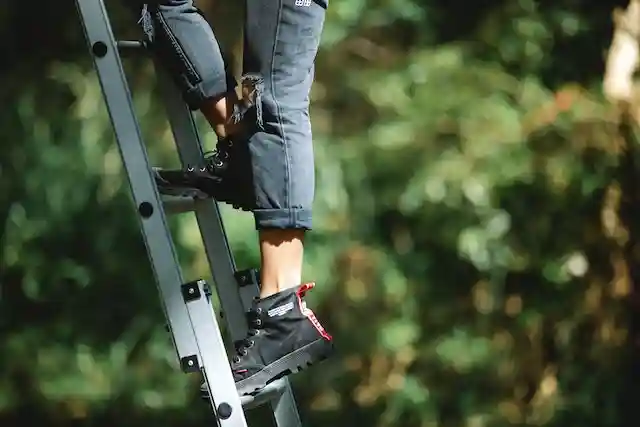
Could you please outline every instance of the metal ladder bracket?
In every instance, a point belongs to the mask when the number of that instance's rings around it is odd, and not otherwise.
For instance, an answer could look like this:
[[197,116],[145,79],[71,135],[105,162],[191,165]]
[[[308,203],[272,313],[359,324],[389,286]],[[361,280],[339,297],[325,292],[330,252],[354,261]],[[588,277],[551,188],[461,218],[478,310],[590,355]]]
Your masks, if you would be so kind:
[[247,269],[245,270],[237,271],[234,276],[235,276],[237,283],[239,287],[252,286],[259,286],[260,282],[260,271],[257,269]]

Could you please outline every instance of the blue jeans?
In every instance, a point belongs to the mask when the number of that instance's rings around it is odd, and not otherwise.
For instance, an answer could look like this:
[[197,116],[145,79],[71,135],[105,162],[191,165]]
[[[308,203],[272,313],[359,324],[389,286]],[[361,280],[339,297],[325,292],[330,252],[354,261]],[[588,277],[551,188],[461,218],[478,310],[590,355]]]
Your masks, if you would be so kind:
[[[312,225],[312,206],[315,182],[314,161],[311,126],[309,115],[309,95],[313,80],[315,59],[324,22],[327,0],[246,0],[243,73],[257,78],[260,82],[254,115],[244,116],[250,127],[248,139],[255,203],[253,211],[257,228],[310,229]],[[223,96],[235,88],[236,82],[230,74],[221,50],[210,26],[195,7],[192,0],[160,0],[158,8],[171,33],[169,37],[181,53],[177,56],[188,61],[162,59],[182,91],[186,100],[193,109],[198,109],[201,102]]]

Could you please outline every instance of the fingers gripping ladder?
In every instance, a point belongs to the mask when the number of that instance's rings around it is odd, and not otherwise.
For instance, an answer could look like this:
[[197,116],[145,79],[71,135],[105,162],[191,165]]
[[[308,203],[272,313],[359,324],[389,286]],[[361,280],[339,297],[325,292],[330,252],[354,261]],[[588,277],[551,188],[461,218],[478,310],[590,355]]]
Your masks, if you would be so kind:
[[[217,205],[213,200],[163,200],[158,193],[148,160],[121,60],[119,50],[126,48],[144,50],[144,44],[136,41],[115,41],[104,0],[76,0],[76,5],[98,76],[139,217],[148,255],[152,265],[162,303],[183,372],[201,372],[208,385],[211,405],[218,425],[222,427],[247,427],[244,410],[264,404],[270,404],[275,427],[300,427],[301,423],[289,383],[285,378],[274,382],[256,396],[239,396],[236,390],[222,334],[210,300],[211,293],[205,280],[184,283],[165,215],[174,212],[194,211],[196,216],[228,331],[233,341],[244,338],[247,327],[244,314],[258,290],[255,270],[237,271],[228,243]],[[200,139],[191,114],[174,85],[160,73],[159,86],[166,108],[176,145],[183,164],[199,162],[202,155]]]

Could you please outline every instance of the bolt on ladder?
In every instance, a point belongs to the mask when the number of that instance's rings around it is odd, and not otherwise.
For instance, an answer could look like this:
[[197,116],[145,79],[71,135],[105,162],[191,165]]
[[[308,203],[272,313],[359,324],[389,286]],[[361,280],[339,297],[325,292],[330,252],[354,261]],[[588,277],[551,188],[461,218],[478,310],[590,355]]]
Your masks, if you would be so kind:
[[[276,427],[300,427],[301,423],[289,381],[285,378],[275,381],[256,396],[239,396],[236,390],[223,338],[211,302],[211,293],[205,280],[184,282],[165,214],[191,211],[195,213],[228,331],[234,342],[245,338],[247,327],[244,315],[254,297],[258,295],[258,273],[254,270],[237,271],[217,205],[213,200],[199,200],[180,198],[161,199],[153,177],[133,105],[119,50],[124,49],[144,50],[144,43],[137,41],[116,41],[103,0],[76,0],[77,9],[100,83],[139,216],[143,235],[166,317],[182,370],[187,373],[201,372],[208,386],[211,405],[219,427],[247,427],[244,410],[270,403]],[[174,85],[158,69],[160,89],[179,154],[183,165],[200,161],[202,154],[200,138],[191,113]]]

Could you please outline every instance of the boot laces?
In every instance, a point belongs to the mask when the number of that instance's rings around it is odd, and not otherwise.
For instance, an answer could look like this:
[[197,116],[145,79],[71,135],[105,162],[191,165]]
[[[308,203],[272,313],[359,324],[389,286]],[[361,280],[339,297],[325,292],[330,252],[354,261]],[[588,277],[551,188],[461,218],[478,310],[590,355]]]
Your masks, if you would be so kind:
[[197,169],[201,172],[215,173],[217,169],[223,167],[225,163],[230,158],[230,151],[233,146],[233,141],[227,138],[218,141],[214,150],[207,151],[203,153],[204,162],[204,166],[199,167],[190,165],[186,168],[190,173]]
[[255,344],[254,338],[259,335],[262,325],[262,321],[259,317],[262,311],[259,307],[258,309],[250,309],[248,313],[249,327],[246,338],[241,340],[236,343],[236,353],[232,360],[236,363],[239,363],[242,357],[246,356],[248,353],[248,349],[252,348]]

